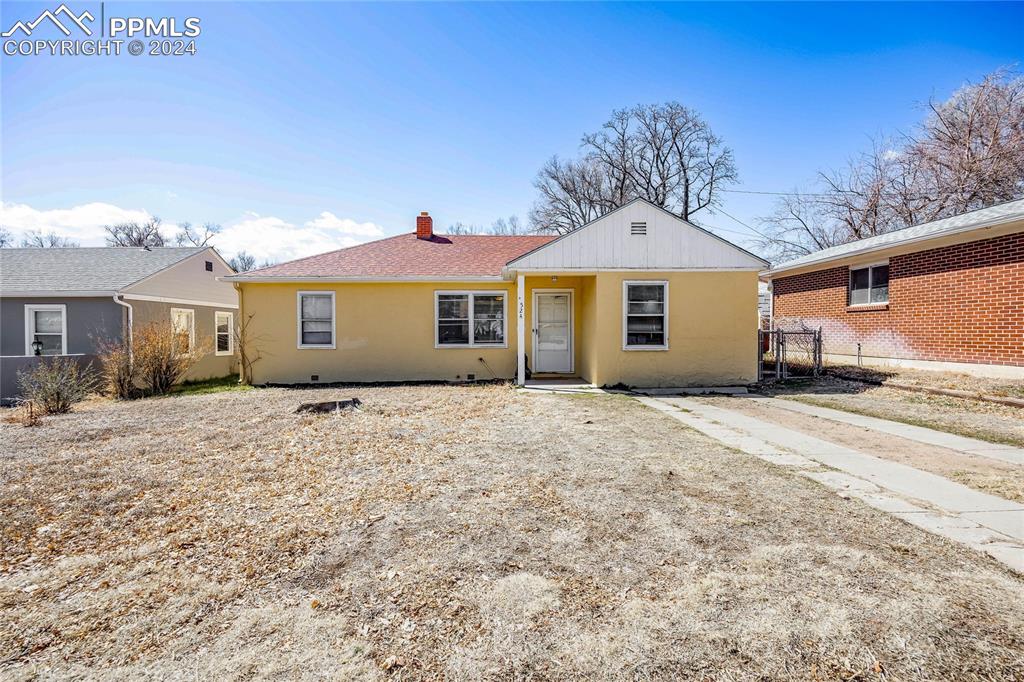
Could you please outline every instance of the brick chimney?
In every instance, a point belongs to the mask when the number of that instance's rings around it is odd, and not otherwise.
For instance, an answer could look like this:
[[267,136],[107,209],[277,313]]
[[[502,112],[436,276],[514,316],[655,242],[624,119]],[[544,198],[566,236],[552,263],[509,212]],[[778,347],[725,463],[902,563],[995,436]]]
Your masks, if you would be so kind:
[[433,236],[432,225],[432,219],[427,211],[422,211],[416,219],[416,235],[418,239],[430,240]]

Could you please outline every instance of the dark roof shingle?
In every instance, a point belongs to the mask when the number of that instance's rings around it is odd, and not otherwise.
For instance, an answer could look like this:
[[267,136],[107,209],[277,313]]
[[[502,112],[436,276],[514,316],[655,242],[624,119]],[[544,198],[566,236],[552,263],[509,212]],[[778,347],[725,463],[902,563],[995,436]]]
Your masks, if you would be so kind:
[[207,248],[205,247],[168,247],[147,249],[128,247],[78,247],[74,248],[24,248],[0,249],[0,294],[11,295],[28,292],[96,292],[100,294],[117,291]]

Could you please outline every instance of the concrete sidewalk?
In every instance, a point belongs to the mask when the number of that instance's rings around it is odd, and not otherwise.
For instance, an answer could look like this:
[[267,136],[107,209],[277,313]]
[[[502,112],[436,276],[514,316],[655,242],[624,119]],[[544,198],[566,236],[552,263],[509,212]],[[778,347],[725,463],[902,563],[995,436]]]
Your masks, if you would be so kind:
[[759,419],[684,397],[638,397],[638,400],[727,445],[781,466],[793,467],[801,474],[915,525],[986,553],[1024,574],[1024,505],[982,493],[934,474],[874,456]]
[[751,400],[778,408],[866,428],[922,443],[946,448],[967,454],[995,459],[1024,466],[1024,449],[1008,445],[988,442],[932,429],[808,404],[796,401],[762,396],[749,395],[744,397]]

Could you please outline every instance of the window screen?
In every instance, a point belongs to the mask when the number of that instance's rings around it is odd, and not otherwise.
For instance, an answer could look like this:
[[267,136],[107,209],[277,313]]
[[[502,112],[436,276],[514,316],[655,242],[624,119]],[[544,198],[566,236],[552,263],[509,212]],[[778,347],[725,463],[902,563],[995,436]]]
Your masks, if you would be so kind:
[[300,294],[300,341],[302,346],[330,346],[334,344],[333,333],[333,319],[334,313],[333,296],[328,293],[325,294]]
[[666,296],[667,285],[663,283],[626,283],[625,344],[626,348],[665,347],[667,323]]
[[436,299],[436,324],[437,344],[444,346],[471,346],[504,345],[506,336],[505,303],[506,294],[502,293],[479,292],[481,293],[438,293]]
[[849,305],[883,304],[888,302],[889,264],[883,264],[850,270]]

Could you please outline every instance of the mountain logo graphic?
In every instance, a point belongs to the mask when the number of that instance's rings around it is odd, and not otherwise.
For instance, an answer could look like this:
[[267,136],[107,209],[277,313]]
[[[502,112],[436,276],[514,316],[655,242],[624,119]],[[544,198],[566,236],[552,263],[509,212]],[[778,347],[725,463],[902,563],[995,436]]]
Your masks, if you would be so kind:
[[95,17],[87,10],[80,15],[76,15],[65,4],[61,4],[56,10],[52,11],[48,9],[42,12],[34,21],[28,22],[18,21],[7,31],[0,34],[5,38],[13,36],[19,30],[27,36],[31,36],[33,31],[47,19],[51,22],[66,36],[70,36],[71,32],[57,16],[62,14],[65,19],[71,22],[80,29],[88,36],[92,36],[92,31],[82,22],[86,21],[93,22]]

